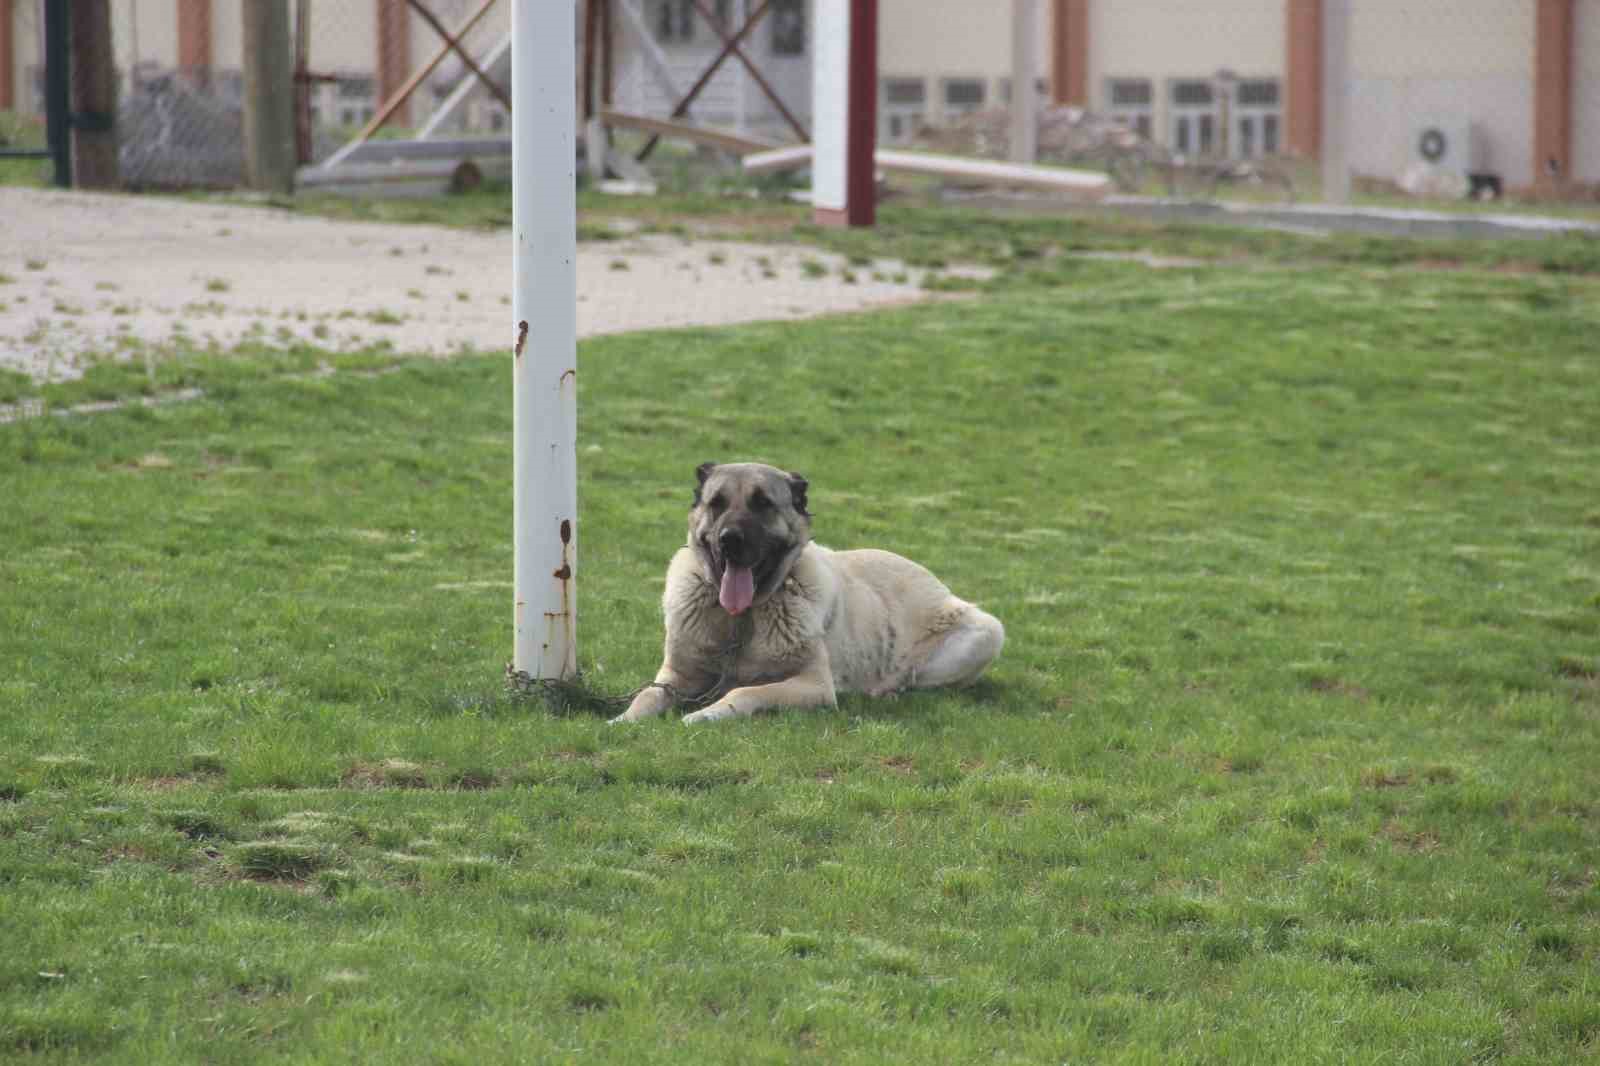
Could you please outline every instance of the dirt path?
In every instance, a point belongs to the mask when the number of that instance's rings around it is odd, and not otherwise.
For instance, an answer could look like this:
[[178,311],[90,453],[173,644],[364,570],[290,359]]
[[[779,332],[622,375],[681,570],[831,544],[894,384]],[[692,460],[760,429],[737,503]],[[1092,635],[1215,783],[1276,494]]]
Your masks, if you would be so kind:
[[[510,232],[486,233],[438,227],[335,221],[267,209],[156,198],[0,187],[0,366],[51,380],[71,378],[94,361],[163,351],[178,339],[227,348],[252,335],[279,343],[300,339],[339,351],[387,341],[399,352],[447,355],[466,349],[508,349],[512,338]],[[923,299],[919,273],[890,264],[848,272],[842,259],[809,249],[651,235],[580,244],[578,262],[578,322],[580,336],[654,328],[799,318]]]

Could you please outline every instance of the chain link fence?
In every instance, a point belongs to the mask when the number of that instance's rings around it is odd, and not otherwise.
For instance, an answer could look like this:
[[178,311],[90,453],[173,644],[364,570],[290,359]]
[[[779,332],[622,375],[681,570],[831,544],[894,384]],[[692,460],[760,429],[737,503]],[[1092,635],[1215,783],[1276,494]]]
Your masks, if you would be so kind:
[[[379,138],[492,136],[507,130],[509,88],[509,0],[428,0],[419,7],[402,0],[289,0],[298,157],[300,164],[321,162],[367,128],[385,104],[411,89],[388,113]],[[115,127],[119,183],[134,188],[232,187],[245,181],[242,0],[101,0],[103,21],[97,21],[94,3],[69,5],[75,80],[94,70],[109,73],[107,129]],[[42,125],[47,109],[46,0],[0,2],[0,94],[0,108],[12,126]],[[472,64],[447,47],[440,29],[456,38]],[[85,122],[81,95],[75,92],[70,109]]]

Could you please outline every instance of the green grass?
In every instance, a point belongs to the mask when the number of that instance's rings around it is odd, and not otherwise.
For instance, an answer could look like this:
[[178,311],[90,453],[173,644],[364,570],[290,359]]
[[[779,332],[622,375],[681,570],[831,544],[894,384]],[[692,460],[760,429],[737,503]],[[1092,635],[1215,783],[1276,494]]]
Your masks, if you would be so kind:
[[[1338,233],[1318,237],[1273,230],[1245,230],[1234,226],[1162,223],[1098,213],[1014,214],[935,205],[916,199],[880,205],[877,225],[869,230],[823,227],[812,224],[810,208],[786,202],[697,191],[652,197],[619,197],[581,190],[579,240],[614,240],[624,227],[685,236],[701,233],[768,242],[796,242],[837,252],[859,264],[892,257],[919,267],[942,268],[954,264],[981,264],[998,272],[990,285],[1004,291],[1019,281],[1036,285],[1081,253],[1146,253],[1216,262],[1302,267],[1311,264],[1331,266],[1469,268],[1582,276],[1600,275],[1600,239],[1580,233],[1538,240],[1448,240]],[[506,186],[486,186],[468,195],[385,201],[332,197],[298,197],[293,210],[331,217],[497,228],[511,225],[510,193]]]
[[[209,390],[194,404],[0,425],[0,1054],[56,1061],[778,1062],[1580,1061],[1600,1050],[1600,395],[1593,387],[1600,299],[1588,280],[1356,269],[1162,271],[1080,262],[1047,286],[830,321],[611,337],[581,347],[579,596],[581,659],[590,686],[620,695],[648,678],[660,654],[659,579],[681,533],[696,462],[761,457],[805,472],[824,544],[886,546],[918,558],[1008,624],[1006,653],[981,685],[689,731],[669,718],[631,729],[506,699],[499,678],[510,645],[510,370],[502,354],[437,363],[374,353],[328,377],[303,373],[314,352],[184,357],[157,372]],[[79,385],[33,389],[58,405]]]
[[[42,117],[26,117],[14,112],[0,111],[0,148],[37,150],[47,146]],[[0,158],[0,185],[46,186],[52,180],[53,164],[47,159]]]

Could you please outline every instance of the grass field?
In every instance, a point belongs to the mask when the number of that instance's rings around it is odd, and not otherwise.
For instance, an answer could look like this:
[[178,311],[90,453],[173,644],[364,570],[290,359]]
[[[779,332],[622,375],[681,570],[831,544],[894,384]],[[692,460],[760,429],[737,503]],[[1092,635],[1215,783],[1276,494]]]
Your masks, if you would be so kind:
[[0,1054],[47,1061],[190,1062],[1565,1062],[1600,1057],[1600,293],[1588,278],[1352,267],[1147,269],[1053,257],[970,299],[811,323],[629,335],[584,343],[580,355],[579,652],[590,686],[620,695],[647,679],[660,656],[659,590],[702,459],[766,458],[808,475],[818,539],[834,547],[881,545],[918,558],[1007,623],[1006,654],[979,687],[687,730],[669,718],[631,729],[506,698],[500,680],[510,643],[510,370],[501,354],[437,364],[377,354],[317,375],[318,352],[245,352],[13,391],[65,404],[97,389],[205,387],[199,402],[0,426]]

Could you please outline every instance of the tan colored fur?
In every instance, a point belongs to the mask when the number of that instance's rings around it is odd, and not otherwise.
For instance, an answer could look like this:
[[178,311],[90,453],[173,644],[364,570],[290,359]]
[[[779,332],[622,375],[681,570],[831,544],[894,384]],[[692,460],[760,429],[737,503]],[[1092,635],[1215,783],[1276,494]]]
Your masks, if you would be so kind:
[[[634,721],[661,713],[674,704],[673,692],[690,697],[715,685],[726,669],[729,690],[711,706],[685,717],[684,722],[702,722],[747,715],[771,707],[833,706],[839,691],[886,695],[902,689],[964,683],[976,677],[998,655],[1004,640],[1003,626],[993,616],[958,598],[926,568],[893,553],[871,549],[836,552],[809,541],[809,518],[791,506],[763,516],[770,527],[799,533],[803,546],[773,588],[740,617],[731,615],[719,605],[717,584],[708,568],[717,564],[692,546],[710,527],[699,501],[690,518],[690,545],[678,550],[669,566],[663,603],[667,631],[663,664],[655,679],[659,687],[645,688],[618,721]],[[727,493],[730,481],[746,491],[753,482],[778,498],[778,479],[795,477],[770,467],[737,463],[735,476],[704,482]],[[737,648],[730,664],[727,651]]]

